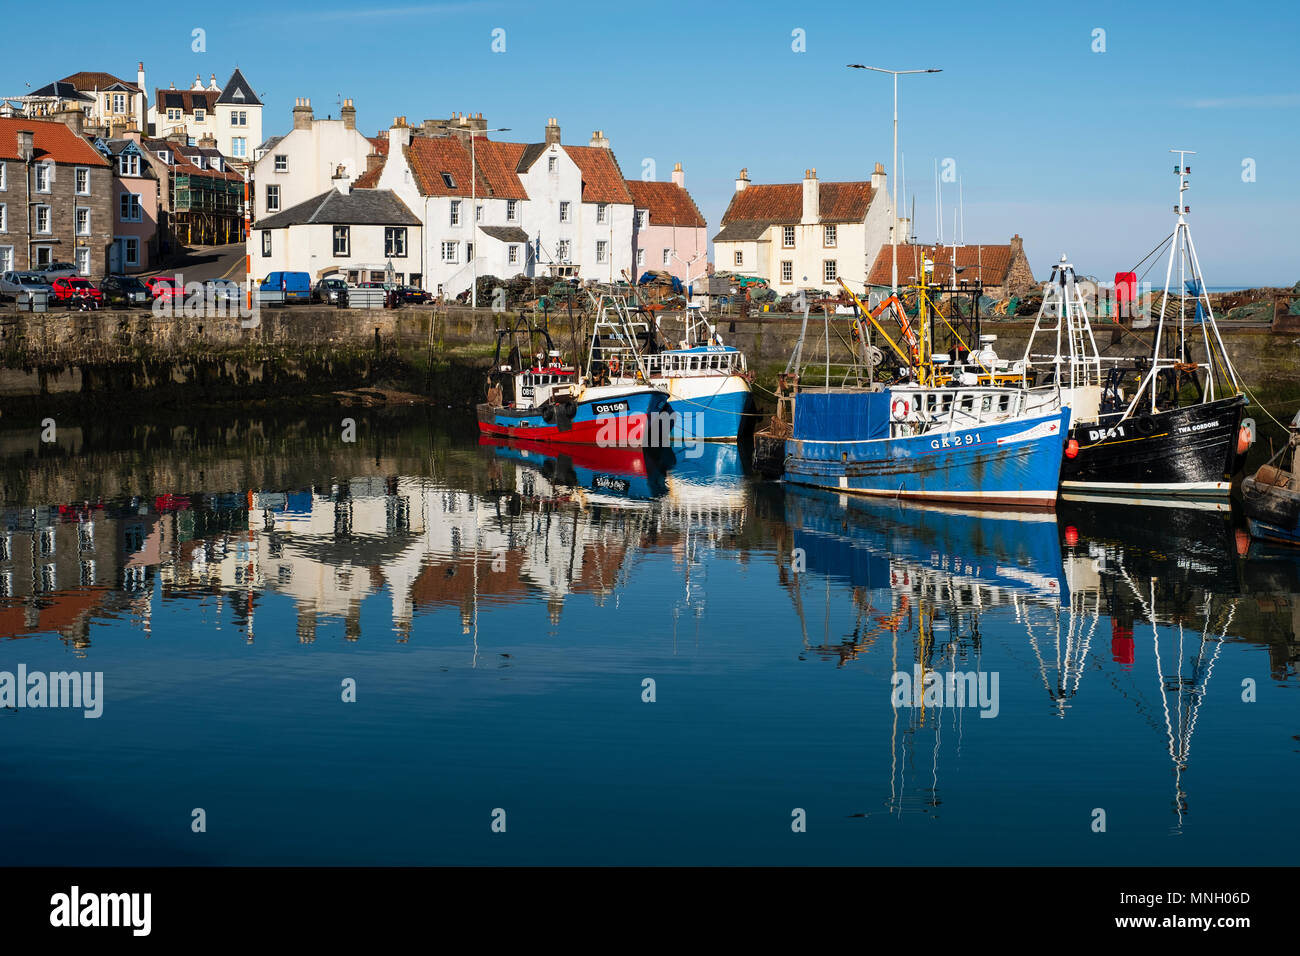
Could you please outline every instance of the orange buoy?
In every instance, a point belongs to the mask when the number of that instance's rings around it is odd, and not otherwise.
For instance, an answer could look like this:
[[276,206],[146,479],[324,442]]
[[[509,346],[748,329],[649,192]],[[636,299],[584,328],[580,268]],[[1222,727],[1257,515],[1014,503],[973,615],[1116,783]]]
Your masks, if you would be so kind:
[[1065,446],[1065,456],[1071,459],[1075,458],[1079,452],[1079,442],[1075,439],[1070,439]]
[[1072,525],[1066,527],[1065,532],[1065,540],[1068,546],[1072,547],[1077,546],[1079,539],[1079,535],[1076,527]]
[[1253,443],[1254,439],[1253,429],[1243,424],[1240,428],[1237,443],[1237,454],[1243,454],[1250,448]]

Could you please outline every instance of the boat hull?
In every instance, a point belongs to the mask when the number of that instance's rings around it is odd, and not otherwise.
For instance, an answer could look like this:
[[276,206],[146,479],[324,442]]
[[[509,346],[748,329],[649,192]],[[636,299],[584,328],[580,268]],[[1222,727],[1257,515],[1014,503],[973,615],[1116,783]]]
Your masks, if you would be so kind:
[[791,483],[867,495],[949,502],[1050,507],[1056,503],[1064,444],[1071,414],[1066,407],[1047,415],[1024,417],[977,427],[905,437],[825,441],[796,437],[786,441],[785,480]]
[[748,381],[740,375],[668,378],[651,378],[651,384],[665,389],[669,395],[669,405],[673,416],[672,437],[678,441],[700,440],[704,441],[737,442],[752,419],[753,403]]
[[639,448],[665,444],[663,432],[668,430],[667,396],[662,390],[650,388],[634,389],[590,388],[570,402],[521,409],[512,407],[482,404],[477,407],[480,434],[507,438],[606,447]]
[[1242,486],[1243,508],[1252,537],[1294,545],[1300,545],[1300,493],[1290,488],[1284,488],[1274,484],[1265,484],[1252,477],[1245,479]]
[[1121,495],[1160,496],[1188,496],[1227,495],[1231,489],[1231,476],[1245,461],[1236,449],[1246,401],[1244,395],[1144,416],[1134,416],[1122,422],[1122,413],[1101,416],[1099,422],[1078,424],[1070,430],[1070,438],[1078,442],[1079,452],[1074,459],[1066,458],[1061,470],[1062,488]]

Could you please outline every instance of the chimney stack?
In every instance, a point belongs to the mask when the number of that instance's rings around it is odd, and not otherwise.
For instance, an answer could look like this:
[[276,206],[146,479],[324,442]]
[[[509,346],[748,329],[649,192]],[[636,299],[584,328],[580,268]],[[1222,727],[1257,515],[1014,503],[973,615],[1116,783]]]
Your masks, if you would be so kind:
[[747,168],[742,168],[735,182],[735,191],[738,192],[742,191],[748,186],[750,182],[747,171]]
[[18,156],[26,163],[30,163],[34,155],[34,135],[33,131],[27,130],[21,130],[17,132]]
[[366,155],[366,175],[379,168],[384,162],[384,155],[376,151],[372,151]]
[[878,162],[875,165],[871,178],[871,188],[873,193],[878,193],[884,190],[886,186],[886,175],[883,165]]
[[353,130],[356,128],[356,111],[353,104],[353,100],[349,98],[344,100],[341,110],[341,117],[346,129]]
[[411,142],[411,130],[407,125],[406,118],[402,116],[394,117],[393,123],[389,130],[388,136],[390,145],[389,150],[390,155],[399,155],[401,150]]
[[602,130],[597,130],[593,132],[589,145],[596,148],[610,149],[610,142],[604,135]]
[[545,143],[548,145],[559,144],[561,141],[561,130],[556,118],[549,118],[545,130]]
[[56,115],[56,119],[68,126],[76,136],[81,137],[83,134],[85,115],[82,110],[72,106],[67,106]]
[[677,162],[672,172],[672,181],[676,186],[684,188],[684,172],[681,162]]
[[208,89],[213,91],[217,91],[220,89],[217,85],[215,73],[211,73],[210,76],[210,81]]
[[191,89],[195,91],[202,91],[204,88],[202,83],[200,74],[196,73],[195,81]]
[[819,186],[815,168],[805,170],[805,175],[802,185],[802,214],[801,223],[806,225],[818,223],[820,219]]
[[141,132],[146,132],[147,101],[146,80],[143,62],[139,60],[137,74],[137,85],[140,91],[137,106],[136,124]]
[[313,122],[313,112],[309,98],[299,97],[295,99],[295,105],[293,109],[293,126],[294,130],[303,129],[310,129]]
[[341,164],[336,166],[336,170],[332,178],[332,183],[334,187],[341,195],[346,196],[350,194],[351,184],[351,178],[348,174],[345,166]]
[[1010,240],[1010,250],[1013,258],[1019,255],[1023,254],[1023,238],[1018,234],[1014,234]]

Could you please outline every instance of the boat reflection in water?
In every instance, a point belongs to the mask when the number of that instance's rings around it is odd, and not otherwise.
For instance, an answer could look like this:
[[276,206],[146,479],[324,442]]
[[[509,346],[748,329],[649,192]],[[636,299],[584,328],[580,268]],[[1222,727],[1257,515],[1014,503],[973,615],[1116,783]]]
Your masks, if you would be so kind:
[[[1265,863],[1295,858],[1286,820],[1297,779],[1292,723],[1300,648],[1300,555],[1250,542],[1228,510],[1064,500],[1055,514],[917,505],[751,481],[737,446],[710,444],[651,452],[478,443],[477,432],[389,447],[392,426],[371,428],[372,446],[311,438],[281,463],[249,444],[118,457],[105,452],[3,465],[13,502],[0,515],[0,645],[31,670],[102,669],[113,682],[100,737],[70,734],[55,714],[0,714],[22,731],[7,738],[14,766],[41,766],[40,779],[0,795],[0,818],[18,821],[55,806],[71,829],[3,828],[13,859],[68,861],[185,863],[187,847],[159,846],[159,820],[205,772],[246,838],[210,850],[217,863],[354,862],[318,839],[324,827],[339,827],[367,864],[495,860],[465,825],[428,833],[393,815],[392,793],[432,793],[440,806],[501,804],[501,792],[555,824],[580,792],[595,794],[608,816],[537,828],[519,862],[807,862],[894,861],[917,849],[959,863],[1230,862],[1247,837]],[[354,656],[382,709],[336,707],[342,657]],[[975,688],[963,704],[924,697],[929,676]],[[785,807],[806,807],[816,823],[791,850]],[[1111,811],[1118,840],[1093,835],[1085,818],[1093,806]],[[680,794],[700,800],[699,826],[681,828]],[[358,787],[338,791],[337,766],[365,767]],[[643,706],[643,677],[659,679],[660,707]],[[1250,814],[1239,815],[1241,778],[1255,787]],[[112,497],[122,485],[173,492]],[[93,770],[100,799],[86,803],[84,781]],[[1243,702],[1243,678],[1258,683],[1258,702]],[[896,704],[904,675],[915,693]],[[103,809],[134,807],[122,821]]]
[[[786,522],[790,532],[787,567],[782,568],[801,623],[805,653],[837,659],[840,667],[887,642],[892,686],[910,688],[909,698],[892,706],[890,812],[930,811],[942,804],[937,779],[946,723],[950,747],[960,751],[968,707],[977,702],[984,716],[997,716],[998,674],[985,671],[981,616],[994,614],[1022,625],[1033,640],[1034,628],[1054,627],[1068,594],[1055,516],[1052,512],[965,510],[941,506],[888,504],[855,497],[790,488],[786,492]],[[814,645],[808,633],[804,581],[800,569],[824,580],[827,624],[822,641]],[[831,582],[851,588],[855,619],[852,635],[835,644],[829,639]],[[933,683],[951,690],[961,685],[976,691],[979,698],[954,707],[931,707],[922,689]],[[918,763],[923,763],[928,774],[918,774]]]
[[[1080,598],[1071,607],[1071,627],[1089,632],[1109,630],[1111,664],[1104,675],[1151,729],[1151,747],[1166,751],[1172,767],[1174,830],[1180,830],[1189,807],[1183,777],[1189,766],[1193,735],[1209,694],[1211,680],[1226,643],[1232,639],[1239,607],[1251,604],[1239,572],[1249,566],[1237,559],[1246,541],[1233,525],[1227,502],[1207,502],[1195,507],[1171,507],[1168,501],[1140,500],[1124,505],[1076,498],[1062,506],[1066,556],[1073,592]],[[1219,701],[1232,701],[1233,688],[1225,687]],[[1298,589],[1292,580],[1292,601]]]

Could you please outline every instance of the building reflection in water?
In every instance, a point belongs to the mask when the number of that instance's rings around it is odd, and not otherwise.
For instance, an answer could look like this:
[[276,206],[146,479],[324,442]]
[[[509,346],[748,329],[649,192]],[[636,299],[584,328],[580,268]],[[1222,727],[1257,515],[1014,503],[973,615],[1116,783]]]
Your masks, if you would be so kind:
[[514,449],[483,450],[490,472],[489,488],[475,492],[447,486],[427,478],[362,475],[296,491],[250,491],[222,494],[171,494],[90,504],[5,510],[0,548],[0,638],[56,632],[78,649],[88,648],[93,618],[127,617],[149,634],[155,601],[191,600],[226,616],[249,643],[258,639],[258,603],[270,592],[293,600],[297,641],[311,644],[326,621],[341,621],[348,642],[362,639],[362,605],[383,593],[397,641],[409,641],[416,614],[457,608],[464,633],[477,656],[479,613],[501,604],[540,599],[553,629],[560,624],[566,602],[574,595],[587,595],[600,607],[617,598],[640,552],[670,551],[682,573],[682,588],[673,605],[673,619],[702,614],[709,554],[743,529],[747,497],[737,448],[714,448],[666,480],[663,463],[642,463],[634,467],[655,477],[641,482],[625,457],[598,463],[605,470],[573,472],[572,463]]

